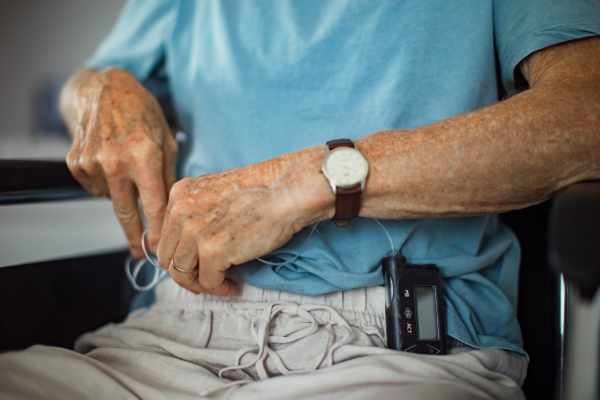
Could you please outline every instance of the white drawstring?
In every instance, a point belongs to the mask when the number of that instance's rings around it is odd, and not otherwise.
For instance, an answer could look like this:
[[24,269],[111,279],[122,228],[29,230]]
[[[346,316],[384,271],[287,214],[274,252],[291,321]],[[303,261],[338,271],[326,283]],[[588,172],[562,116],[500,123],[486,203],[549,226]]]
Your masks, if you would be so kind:
[[[350,326],[333,308],[322,305],[300,305],[296,303],[282,302],[275,302],[267,305],[260,314],[253,318],[251,326],[251,333],[258,346],[241,348],[236,354],[234,366],[222,368],[217,376],[222,379],[225,372],[235,370],[242,370],[254,366],[260,379],[264,380],[269,378],[264,362],[270,356],[279,372],[284,375],[300,374],[315,370],[325,362],[324,367],[333,365],[333,354],[340,347],[350,342],[352,335],[352,330]],[[279,354],[271,348],[269,344],[285,344],[295,342],[311,335],[316,332],[319,326],[324,326],[329,336],[325,348],[312,361],[308,367],[302,370],[291,370],[286,367]],[[269,327],[272,319],[279,313],[285,313],[303,318],[311,324],[301,335],[292,337],[286,336],[274,336],[270,335]],[[239,380],[199,392],[199,396],[209,396],[217,392],[252,382],[251,380]],[[238,309],[257,309],[256,305],[251,302],[233,302],[232,307]],[[324,320],[310,313],[316,310],[328,311],[330,316],[329,320]],[[336,337],[333,325],[338,324],[344,331],[344,336],[341,340],[336,342]],[[256,353],[256,359],[242,365],[240,360],[248,353]]]
[[[322,305],[300,305],[296,303],[282,302],[275,302],[269,304],[260,314],[253,318],[251,326],[251,333],[258,346],[241,348],[236,354],[234,366],[224,368],[220,370],[218,376],[223,379],[223,374],[228,371],[245,369],[254,366],[260,379],[264,380],[269,378],[265,365],[265,360],[270,356],[279,372],[284,375],[300,374],[315,370],[324,363],[324,368],[333,365],[333,356],[335,351],[342,346],[350,342],[352,335],[352,330],[350,326],[333,308]],[[319,326],[324,326],[329,336],[325,348],[313,360],[308,367],[302,370],[291,370],[286,367],[279,354],[271,348],[269,344],[285,344],[295,342],[311,335],[316,332]],[[286,336],[274,336],[270,335],[269,327],[272,319],[280,313],[285,313],[302,318],[311,324],[301,335],[292,337]],[[198,394],[202,396],[209,396],[216,392],[251,382],[250,380],[240,380],[206,390]],[[243,302],[234,302],[232,307],[242,309],[257,309],[255,304]],[[329,320],[321,319],[311,313],[317,310],[328,311],[330,316]],[[336,342],[336,337],[333,325],[338,325],[345,331],[342,339]],[[240,360],[248,353],[256,353],[256,359],[242,365]]]
[[[352,334],[352,330],[348,323],[332,308],[324,305],[299,305],[295,303],[275,302],[268,305],[260,314],[253,318],[251,329],[252,335],[258,346],[241,348],[236,355],[235,365],[221,369],[218,376],[222,378],[225,372],[233,370],[242,370],[254,366],[260,379],[269,379],[264,363],[267,357],[270,356],[279,372],[284,375],[297,374],[315,370],[324,363],[324,367],[333,365],[333,354],[340,347],[350,342]],[[291,343],[311,335],[323,324],[329,335],[328,342],[322,352],[318,354],[307,368],[293,371],[288,369],[278,353],[269,344],[282,344]],[[302,318],[311,324],[301,335],[292,337],[286,336],[270,336],[269,328],[271,320],[280,313],[285,313]],[[339,325],[345,333],[343,338],[336,342],[336,336],[332,325]],[[321,319],[311,313],[317,310],[328,311],[330,316],[329,320]],[[241,360],[244,355],[251,352],[257,354],[256,358],[252,361],[242,365]],[[234,304],[239,308],[245,308],[243,304]],[[250,306],[247,308],[254,308],[257,306]]]

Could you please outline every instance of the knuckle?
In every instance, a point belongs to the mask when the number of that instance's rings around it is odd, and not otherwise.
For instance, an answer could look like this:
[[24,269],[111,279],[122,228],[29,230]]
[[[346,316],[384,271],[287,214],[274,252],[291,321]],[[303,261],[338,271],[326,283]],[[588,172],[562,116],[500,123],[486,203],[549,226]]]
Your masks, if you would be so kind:
[[189,243],[194,241],[197,232],[195,229],[195,225],[193,221],[194,220],[188,220],[183,223],[182,227],[181,236],[181,242],[184,243]]
[[125,148],[125,153],[136,163],[144,165],[156,160],[161,152],[161,148],[152,140],[147,137],[146,132],[142,129],[134,129],[131,134],[126,139],[127,144]]
[[143,207],[144,213],[151,218],[158,218],[162,216],[164,214],[165,206],[162,202],[158,201],[148,201]]
[[122,175],[123,171],[121,163],[118,159],[111,159],[102,163],[102,167],[107,177],[112,179],[116,178],[121,175]]
[[224,247],[222,242],[215,240],[214,236],[212,237],[203,237],[202,242],[202,246],[199,252],[201,259],[200,265],[210,265],[215,263],[215,261],[218,261],[220,257],[224,252]]
[[123,224],[128,225],[134,222],[137,222],[139,218],[138,214],[135,210],[131,210],[127,208],[115,204],[114,207],[115,214],[119,220]]
[[177,220],[181,220],[190,218],[190,210],[193,203],[190,199],[184,198],[176,201],[171,210],[171,217]]
[[67,154],[66,161],[67,166],[71,172],[75,172],[79,170],[80,168],[78,161],[78,157],[77,156],[73,150],[72,150]]
[[198,236],[203,233],[207,226],[206,222],[201,218],[192,218],[187,221],[184,227],[184,232],[191,237],[197,237],[196,242],[200,242]]
[[86,185],[86,174],[79,163],[77,161],[71,160],[67,160],[67,166],[69,170],[75,179],[76,179],[89,191],[88,185]]
[[176,202],[171,209],[170,214],[170,218],[175,221],[180,221],[186,218],[186,211],[185,207],[183,207],[181,202]]
[[96,163],[100,165],[106,176],[110,179],[114,179],[122,175],[125,171],[124,167],[124,163],[121,157],[117,154],[105,148],[97,152],[96,157]]
[[94,163],[91,158],[80,154],[77,159],[77,164],[80,168],[80,169],[89,173],[93,172],[95,170],[94,165]]
[[174,184],[171,190],[171,196],[176,197],[181,193],[185,191],[190,184],[192,182],[193,178],[187,177],[180,180]]

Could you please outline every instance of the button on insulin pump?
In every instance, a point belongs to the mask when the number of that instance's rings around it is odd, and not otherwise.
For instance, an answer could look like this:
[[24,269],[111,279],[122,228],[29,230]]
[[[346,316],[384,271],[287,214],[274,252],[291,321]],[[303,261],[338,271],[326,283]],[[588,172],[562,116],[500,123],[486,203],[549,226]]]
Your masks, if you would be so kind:
[[388,348],[404,351],[425,354],[446,354],[446,333],[445,313],[440,270],[434,264],[418,265],[408,264],[406,258],[399,254],[383,258],[382,263],[386,293],[386,327]]

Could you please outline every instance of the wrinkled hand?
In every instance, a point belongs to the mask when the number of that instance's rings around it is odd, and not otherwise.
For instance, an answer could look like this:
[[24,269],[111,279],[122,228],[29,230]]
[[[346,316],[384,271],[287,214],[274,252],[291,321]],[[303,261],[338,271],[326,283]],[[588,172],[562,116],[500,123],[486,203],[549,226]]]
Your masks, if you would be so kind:
[[[149,226],[161,227],[166,207],[168,194],[176,179],[175,170],[177,150],[177,144],[168,127],[158,102],[132,75],[122,70],[108,69],[91,76],[75,89],[73,95],[74,115],[77,121],[72,148],[67,157],[67,165],[74,176],[91,195],[106,196],[112,200],[115,212],[123,228],[132,253],[135,257],[142,258],[141,241],[143,226],[137,200],[138,194]],[[150,234],[150,243],[155,247],[159,240],[159,234],[154,229]]]
[[[171,192],[162,230],[162,236],[158,250],[158,260],[161,265],[169,268],[169,274],[181,286],[195,293],[211,293],[219,295],[236,295],[238,288],[234,282],[225,278],[225,272],[230,266],[243,263],[265,254],[279,247],[289,240],[293,234],[313,222],[326,218],[331,213],[334,197],[320,170],[320,162],[325,151],[324,147],[310,149],[245,167],[216,174],[184,179],[176,183]],[[195,270],[190,273],[182,273],[169,266],[172,260],[181,270]]]

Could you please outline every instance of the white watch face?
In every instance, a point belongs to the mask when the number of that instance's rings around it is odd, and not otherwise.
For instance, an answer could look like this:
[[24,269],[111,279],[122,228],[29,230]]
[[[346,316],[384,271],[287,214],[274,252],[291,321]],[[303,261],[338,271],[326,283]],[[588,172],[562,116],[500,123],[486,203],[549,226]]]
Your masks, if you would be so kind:
[[347,147],[338,147],[328,153],[324,162],[323,169],[328,179],[334,183],[337,187],[348,188],[353,187],[365,180],[368,172],[368,165],[366,160],[362,154],[356,149]]

